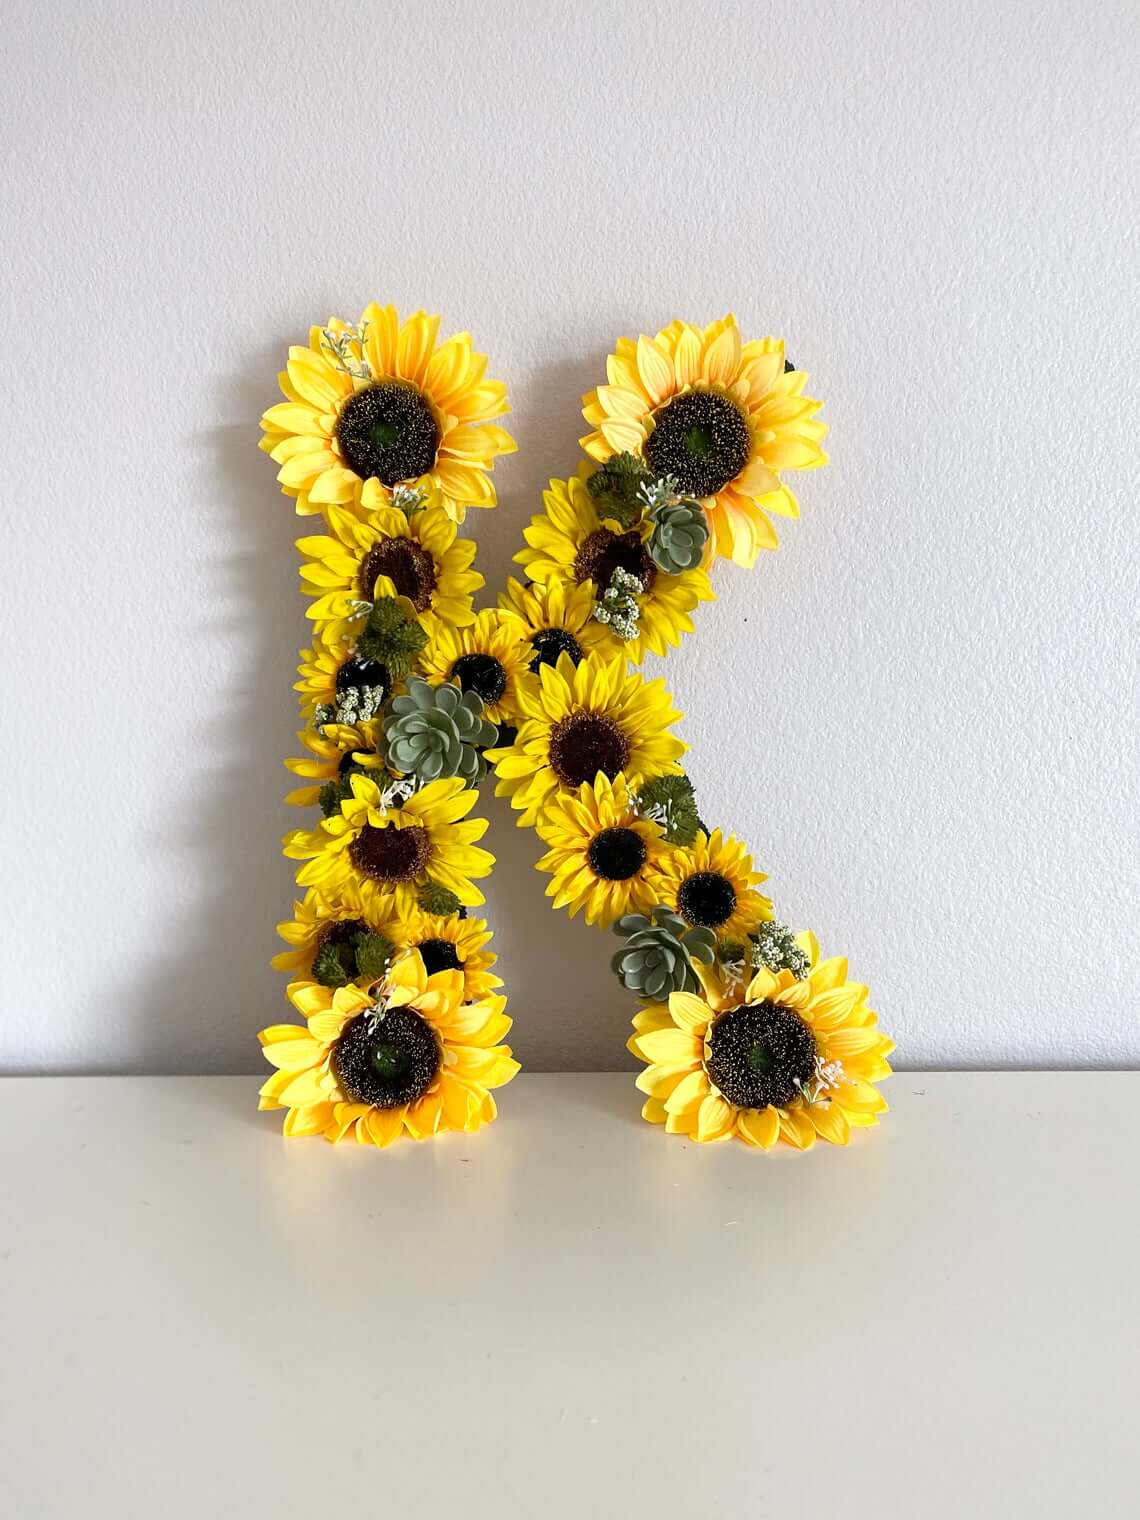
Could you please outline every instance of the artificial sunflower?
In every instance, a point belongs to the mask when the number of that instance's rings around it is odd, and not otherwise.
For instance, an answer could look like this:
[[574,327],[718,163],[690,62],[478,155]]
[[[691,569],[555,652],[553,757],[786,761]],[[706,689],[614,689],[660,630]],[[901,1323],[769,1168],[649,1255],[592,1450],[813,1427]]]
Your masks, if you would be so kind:
[[681,635],[694,629],[690,614],[698,602],[716,599],[706,570],[698,567],[667,575],[655,564],[646,547],[653,525],[647,518],[627,527],[600,512],[583,479],[575,477],[568,480],[552,479],[543,497],[546,512],[533,517],[524,532],[528,547],[513,556],[538,583],[562,582],[568,586],[588,588],[595,604],[612,585],[617,571],[624,573],[636,608],[627,639],[617,640],[628,659],[639,664],[648,650],[661,656],[680,642]]
[[358,724],[346,725],[330,723],[318,728],[312,727],[298,731],[297,738],[309,753],[307,757],[288,758],[283,762],[288,769],[305,780],[306,784],[288,793],[285,800],[289,805],[310,806],[320,802],[323,787],[330,782],[340,782],[347,787],[347,779],[353,772],[379,768],[382,763],[376,751],[380,725],[374,721],[366,721]]
[[472,350],[470,335],[461,333],[437,345],[439,319],[418,311],[401,326],[394,307],[371,304],[355,326],[337,318],[310,330],[308,347],[291,346],[286,368],[278,377],[286,401],[270,408],[263,417],[261,447],[280,467],[277,479],[302,516],[322,512],[332,506],[354,504],[368,512],[389,505],[398,486],[437,496],[448,517],[462,523],[467,506],[494,507],[496,496],[489,475],[496,457],[515,451],[514,440],[489,420],[509,411],[504,384],[484,377],[486,358]]
[[458,913],[436,914],[418,908],[409,915],[392,921],[384,930],[399,949],[414,949],[420,955],[429,974],[446,970],[459,971],[463,976],[464,1000],[477,1000],[502,985],[502,980],[491,971],[498,957],[489,950],[492,934],[485,920],[462,916]]
[[479,611],[470,625],[454,629],[431,615],[421,620],[429,638],[418,663],[423,674],[438,681],[456,681],[464,692],[473,691],[482,699],[484,716],[495,724],[514,723],[518,714],[518,682],[527,672],[532,653],[525,624],[511,612],[490,608]]
[[806,1151],[819,1137],[836,1144],[847,1144],[852,1128],[874,1126],[888,1105],[874,1084],[889,1076],[893,1042],[879,1031],[865,985],[847,982],[847,962],[839,957],[820,962],[814,935],[796,936],[811,960],[808,977],[798,981],[791,970],[759,970],[743,992],[728,1000],[681,991],[636,1015],[628,1048],[649,1067],[636,1081],[647,1097],[642,1117],[701,1143],[734,1136],[765,1151],[779,1141]]
[[[394,950],[397,944],[391,921],[375,912],[375,904],[366,908],[358,890],[350,884],[333,900],[310,888],[293,906],[293,919],[277,924],[277,932],[290,948],[275,955],[271,963],[275,969],[290,973],[297,979],[321,981],[323,985],[342,985],[362,978],[369,979],[370,965],[360,968],[356,953],[361,935],[373,934],[382,936]],[[322,962],[327,963],[329,974],[323,969]]]
[[612,781],[622,772],[632,788],[649,776],[679,773],[678,759],[688,747],[668,730],[681,715],[673,706],[660,677],[648,682],[636,672],[628,672],[624,658],[588,657],[575,667],[569,654],[561,654],[554,665],[542,664],[536,674],[527,673],[519,680],[518,697],[522,721],[512,744],[486,752],[497,773],[496,795],[509,796],[513,807],[522,810],[519,826],[534,824],[551,798],[559,794],[576,794],[583,783],[594,782],[599,772]]
[[576,792],[550,797],[535,825],[549,849],[536,865],[553,876],[545,891],[556,908],[568,907],[571,917],[584,908],[586,923],[607,926],[626,913],[648,911],[655,903],[654,869],[668,851],[660,825],[638,814],[621,773],[612,782],[602,773],[592,782],[583,783]]
[[754,871],[751,857],[741,842],[717,829],[710,835],[700,830],[690,846],[675,848],[664,854],[654,873],[653,884],[657,902],[679,914],[690,926],[713,930],[721,939],[739,939],[753,932],[759,923],[774,916],[771,901],[753,889],[768,878],[765,873]]
[[732,314],[702,330],[677,320],[653,337],[621,338],[607,361],[608,383],[585,395],[583,415],[593,430],[580,441],[588,454],[602,463],[625,451],[641,456],[656,477],[670,476],[682,493],[703,502],[717,553],[749,568],[761,549],[774,549],[779,543],[768,513],[798,516],[797,500],[780,478],[781,470],[814,468],[825,463],[825,424],[814,420],[823,404],[803,394],[808,376],[787,364],[782,340],[767,338],[744,343]]
[[375,598],[377,578],[386,578],[385,591],[407,599],[417,616],[430,610],[442,623],[459,627],[474,622],[473,594],[485,584],[483,576],[471,568],[476,552],[475,541],[457,538],[456,524],[437,507],[417,510],[410,517],[396,507],[382,507],[366,515],[333,506],[325,515],[329,533],[299,538],[296,545],[305,560],[300,569],[302,588],[313,599],[307,613],[327,643],[349,636]]
[[488,875],[495,858],[476,844],[488,827],[486,820],[466,818],[478,799],[460,778],[439,779],[408,795],[405,782],[390,780],[375,781],[358,772],[349,777],[350,793],[334,812],[312,830],[299,830],[285,837],[285,856],[306,862],[297,873],[298,885],[315,887],[325,897],[340,897],[346,889],[355,887],[365,908],[375,916],[408,914],[414,907],[417,893],[431,882],[453,892],[463,906],[477,906],[485,900],[472,879]]
[[594,587],[589,583],[579,586],[553,579],[545,583],[525,584],[512,577],[498,599],[499,608],[517,615],[524,624],[533,651],[528,668],[535,673],[541,664],[554,664],[560,654],[566,653],[576,666],[585,655],[600,653],[616,654],[623,647],[613,632],[594,618]]
[[266,1058],[276,1069],[260,1090],[260,1109],[286,1109],[285,1136],[321,1135],[332,1143],[347,1139],[383,1147],[405,1134],[418,1141],[445,1131],[474,1131],[497,1116],[492,1090],[508,1083],[520,1069],[508,1046],[497,1043],[510,1029],[505,997],[491,994],[475,1002],[463,1003],[463,977],[455,970],[428,975],[418,954],[410,953],[394,962],[379,989],[348,985],[333,989],[305,980],[290,985],[287,996],[308,1024],[276,1024],[258,1034]]

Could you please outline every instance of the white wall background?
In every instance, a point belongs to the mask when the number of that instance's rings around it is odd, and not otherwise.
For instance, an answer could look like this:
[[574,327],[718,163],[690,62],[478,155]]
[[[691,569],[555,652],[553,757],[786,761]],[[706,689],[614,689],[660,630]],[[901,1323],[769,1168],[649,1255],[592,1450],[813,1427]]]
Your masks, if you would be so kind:
[[[519,452],[496,471],[502,507],[473,521],[490,590],[500,585],[546,476],[575,467],[579,393],[597,380],[613,336],[735,310],[748,333],[780,332],[826,402],[834,464],[802,480],[803,517],[752,576],[724,566],[697,635],[668,663],[705,812],[753,842],[785,916],[847,951],[911,1064],[1124,1064],[1140,1058],[1137,961],[1137,370],[1135,86],[1140,73],[1140,14],[1133,3],[1028,0],[625,4],[159,4],[9,3],[5,6],[3,277],[4,714],[10,770],[0,917],[6,939],[0,1065],[13,1069],[256,1070],[255,1029],[286,1011],[268,958],[290,899],[280,758],[293,751],[293,663],[305,629],[291,543],[299,524],[255,443],[284,348],[330,312],[353,317],[371,296],[442,311],[446,331],[468,326],[512,388]],[[489,893],[522,1056],[535,1068],[621,1066],[629,1004],[606,970],[609,940],[547,909],[533,841],[495,804],[492,841],[502,858]]]

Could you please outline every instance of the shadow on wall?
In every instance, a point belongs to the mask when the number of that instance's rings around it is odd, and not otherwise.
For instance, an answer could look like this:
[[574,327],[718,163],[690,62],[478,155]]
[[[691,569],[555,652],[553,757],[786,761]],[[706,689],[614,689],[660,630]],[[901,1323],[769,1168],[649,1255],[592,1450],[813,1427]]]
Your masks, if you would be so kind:
[[[220,632],[248,653],[235,686],[218,690],[208,726],[185,735],[184,772],[207,783],[204,800],[170,813],[169,835],[145,843],[170,855],[171,875],[188,884],[159,957],[128,979],[137,1018],[129,1068],[149,1072],[263,1072],[255,1034],[263,1025],[291,1017],[282,976],[267,964],[280,945],[273,927],[289,915],[294,895],[291,864],[280,855],[281,836],[309,816],[282,801],[292,782],[281,759],[299,752],[294,692],[296,652],[309,639],[303,599],[297,592],[295,536],[316,529],[316,519],[298,518],[275,484],[273,464],[257,449],[259,415],[273,397],[273,380],[289,338],[250,357],[249,366],[229,385],[226,414],[239,419],[203,435],[202,536],[212,551],[198,565],[200,635],[216,646]],[[553,911],[543,893],[548,877],[533,868],[543,846],[531,830],[519,829],[506,802],[495,799],[489,778],[479,810],[493,822],[486,842],[498,861],[485,887],[489,920],[513,1019],[511,1045],[529,1070],[626,1068],[629,1007],[609,968],[610,936]],[[549,476],[572,471],[581,459],[579,394],[598,378],[597,357],[590,362],[545,366],[532,375],[526,390],[534,403],[507,419],[520,450],[495,470],[501,505],[491,512],[471,512],[462,532],[479,540],[478,567],[487,580],[479,604],[493,606]],[[220,631],[222,609],[238,611]]]

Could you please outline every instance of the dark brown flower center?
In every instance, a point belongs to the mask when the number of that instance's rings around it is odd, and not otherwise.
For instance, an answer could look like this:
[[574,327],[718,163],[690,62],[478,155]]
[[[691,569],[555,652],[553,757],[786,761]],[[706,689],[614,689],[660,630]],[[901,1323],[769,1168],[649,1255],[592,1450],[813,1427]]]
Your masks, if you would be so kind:
[[560,655],[564,653],[568,654],[576,668],[583,657],[583,651],[577,639],[566,630],[561,628],[548,628],[537,631],[531,638],[531,643],[536,652],[528,667],[530,671],[536,673],[542,664],[555,665]]
[[376,881],[390,883],[414,880],[423,873],[431,856],[431,845],[428,830],[420,824],[397,828],[393,823],[377,827],[366,823],[349,847],[349,857],[358,871]]
[[459,958],[455,945],[449,941],[437,938],[428,938],[417,946],[424,964],[425,970],[429,976],[445,970],[463,970],[463,963]]
[[550,764],[563,785],[578,787],[584,782],[593,782],[599,770],[611,781],[625,768],[631,753],[629,741],[613,719],[603,713],[584,712],[569,715],[559,720],[552,729],[549,751]]
[[416,1101],[429,1090],[439,1071],[441,1056],[439,1042],[433,1030],[417,1012],[403,1007],[390,1009],[381,1016],[365,1012],[347,1024],[332,1052],[331,1068],[348,1100],[386,1110]]
[[678,892],[678,908],[684,918],[692,925],[710,928],[719,927],[731,917],[736,908],[737,896],[733,884],[718,872],[698,872],[684,880]]
[[382,574],[390,578],[399,594],[408,597],[417,611],[424,611],[429,607],[432,593],[437,587],[436,568],[431,555],[413,540],[401,537],[384,538],[369,550],[362,563],[359,582],[360,595],[367,601],[372,601],[377,577]]
[[734,403],[715,391],[691,391],[675,397],[654,414],[654,427],[644,446],[643,454],[655,476],[672,476],[682,494],[698,498],[712,496],[736,477],[748,462],[751,449],[749,431],[743,414]]
[[644,865],[647,857],[646,845],[641,835],[632,828],[617,826],[602,830],[591,840],[587,850],[587,859],[590,867],[599,878],[612,881],[624,881],[636,876]]
[[507,687],[507,674],[501,662],[493,656],[483,653],[468,653],[456,660],[450,671],[450,677],[458,681],[463,692],[474,691],[487,706],[493,704],[501,699]]
[[800,1094],[800,1086],[814,1077],[817,1048],[813,1034],[805,1022],[791,1010],[770,1002],[736,1008],[719,1016],[710,1027],[705,1065],[708,1076],[728,1101],[741,1108],[760,1109],[771,1105],[784,1107]]
[[359,391],[342,406],[335,431],[342,457],[360,479],[376,478],[388,487],[423,476],[434,467],[439,443],[439,430],[429,404],[419,388],[407,381],[380,381]]
[[633,530],[619,535],[601,527],[589,535],[580,546],[573,565],[573,573],[578,584],[591,579],[599,593],[609,588],[615,569],[620,568],[639,580],[644,591],[649,589],[656,575],[656,568],[645,548],[639,533]]
[[335,691],[339,695],[350,689],[372,688],[379,687],[387,694],[391,686],[391,678],[387,667],[381,662],[365,659],[354,655],[337,669],[335,680]]

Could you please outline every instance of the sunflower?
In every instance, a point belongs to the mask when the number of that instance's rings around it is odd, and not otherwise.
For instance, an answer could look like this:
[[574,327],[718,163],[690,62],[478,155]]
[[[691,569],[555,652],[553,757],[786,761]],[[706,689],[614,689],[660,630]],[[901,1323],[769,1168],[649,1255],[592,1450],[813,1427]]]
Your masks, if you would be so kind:
[[475,844],[489,827],[485,819],[466,820],[478,797],[460,778],[439,779],[399,801],[400,782],[378,783],[359,773],[350,776],[351,794],[340,803],[339,809],[312,830],[299,830],[285,837],[285,856],[307,862],[297,872],[298,885],[315,887],[325,897],[339,897],[346,888],[355,888],[369,913],[403,916],[413,910],[417,890],[431,882],[449,889],[465,906],[477,906],[485,900],[471,878],[488,875],[495,857]]
[[761,921],[773,918],[773,904],[753,888],[767,879],[767,875],[753,870],[752,859],[741,842],[717,829],[710,835],[700,830],[690,846],[673,848],[662,859],[653,876],[657,902],[678,913],[691,926],[714,930],[721,939],[739,939],[751,933]]
[[537,673],[522,676],[517,690],[522,721],[513,744],[486,752],[497,771],[496,795],[509,796],[514,808],[523,810],[519,826],[534,824],[553,796],[577,793],[583,783],[594,782],[599,772],[612,781],[621,771],[632,788],[651,775],[679,773],[678,759],[688,746],[667,731],[680,716],[659,678],[649,681],[627,670],[624,658],[585,658],[575,667],[569,654],[560,655],[555,665],[542,664]]
[[625,530],[615,519],[600,516],[594,500],[582,479],[575,477],[568,480],[552,479],[544,495],[545,513],[534,516],[524,532],[528,547],[513,556],[536,582],[588,588],[592,602],[608,589],[618,569],[641,584],[634,594],[639,610],[636,637],[623,642],[612,636],[629,660],[640,664],[647,650],[662,656],[679,643],[682,634],[694,630],[690,614],[698,602],[716,599],[706,570],[697,568],[666,575],[652,560],[646,546],[653,527],[648,518]]
[[[395,945],[391,921],[376,914],[374,902],[366,909],[359,891],[347,884],[334,900],[311,888],[293,906],[293,919],[277,924],[277,934],[291,947],[273,957],[271,963],[274,968],[308,980],[316,980],[313,974],[314,960],[326,945],[353,947],[354,939],[361,932],[379,933]],[[355,958],[342,955],[341,960],[346,972],[356,972]],[[356,975],[350,975],[347,980],[356,980]]]
[[357,770],[377,769],[382,763],[376,752],[379,730],[378,722],[369,721],[353,725],[326,724],[321,729],[309,728],[298,731],[297,738],[309,752],[309,757],[288,758],[283,762],[288,769],[305,780],[307,784],[288,793],[285,800],[290,805],[309,806],[319,803],[322,788],[327,782],[342,780]]
[[320,1135],[332,1142],[350,1139],[383,1147],[405,1133],[417,1141],[445,1131],[474,1131],[497,1116],[491,1089],[507,1084],[520,1069],[508,1046],[496,1043],[510,1030],[505,997],[492,994],[475,1002],[463,1003],[463,977],[455,970],[428,976],[419,955],[412,953],[394,962],[382,986],[374,991],[353,985],[332,989],[304,980],[289,985],[288,997],[308,1025],[282,1024],[263,1029],[258,1036],[266,1058],[276,1069],[260,1090],[261,1110],[286,1109],[285,1136]]
[[465,917],[457,913],[437,916],[418,908],[409,915],[392,921],[384,931],[398,948],[417,950],[429,974],[445,970],[462,972],[465,1001],[477,1000],[502,985],[502,979],[490,972],[498,957],[489,951],[492,935],[485,920]]
[[464,692],[474,690],[484,702],[484,716],[494,724],[513,723],[518,715],[518,683],[527,672],[532,652],[525,625],[512,612],[488,608],[479,612],[470,625],[462,628],[451,628],[437,618],[427,616],[421,620],[428,633],[428,642],[418,660],[423,675],[438,681],[456,680]]
[[395,507],[380,508],[365,517],[335,506],[325,514],[329,533],[300,538],[296,545],[305,560],[300,570],[303,591],[314,598],[307,613],[326,642],[334,642],[348,635],[374,597],[377,577],[386,577],[396,595],[406,598],[417,615],[430,611],[446,624],[461,627],[474,622],[473,594],[485,584],[483,576],[471,568],[476,551],[474,540],[457,540],[455,523],[437,507],[419,510],[410,517]]
[[281,467],[277,479],[302,516],[319,513],[334,505],[354,504],[368,511],[391,504],[396,487],[406,486],[437,499],[450,519],[462,523],[467,506],[492,507],[497,499],[489,476],[495,457],[515,451],[510,435],[488,420],[509,411],[504,384],[483,378],[487,359],[472,350],[470,335],[462,332],[437,346],[439,319],[418,311],[401,326],[394,307],[371,304],[355,326],[336,318],[310,330],[308,347],[291,346],[286,368],[278,377],[286,401],[270,408],[262,417],[262,448]]
[[702,330],[676,320],[652,338],[620,339],[607,361],[608,383],[585,396],[583,414],[593,430],[580,441],[591,458],[603,462],[622,451],[641,455],[655,476],[672,476],[680,491],[703,502],[717,553],[750,568],[761,549],[775,549],[778,541],[768,513],[798,516],[797,500],[780,478],[781,470],[814,468],[827,462],[822,443],[827,427],[814,419],[823,404],[803,394],[808,375],[786,363],[783,340],[767,338],[742,344],[735,318],[731,314]]
[[814,935],[797,936],[813,967],[806,978],[798,981],[790,970],[760,970],[735,1000],[680,992],[636,1015],[628,1048],[649,1067],[636,1081],[647,1097],[643,1118],[702,1143],[735,1136],[766,1151],[779,1140],[799,1149],[810,1149],[817,1137],[846,1145],[852,1128],[874,1126],[888,1105],[874,1085],[892,1072],[886,1058],[895,1045],[877,1029],[877,1016],[868,1006],[868,988],[847,981],[847,962],[839,957],[820,962]]
[[554,796],[547,803],[535,827],[550,849],[537,863],[539,869],[549,872],[553,878],[545,890],[556,908],[569,907],[571,918],[584,907],[586,923],[608,926],[618,917],[631,912],[647,912],[655,903],[653,871],[668,849],[659,825],[638,815],[621,773],[612,782],[600,773],[594,782],[583,783],[576,793]]
[[525,584],[512,577],[498,599],[499,608],[522,618],[533,652],[528,668],[535,673],[541,664],[554,664],[560,654],[567,653],[576,666],[585,655],[600,653],[613,655],[624,647],[610,628],[593,618],[594,589],[591,583],[576,586],[553,579],[545,583]]

